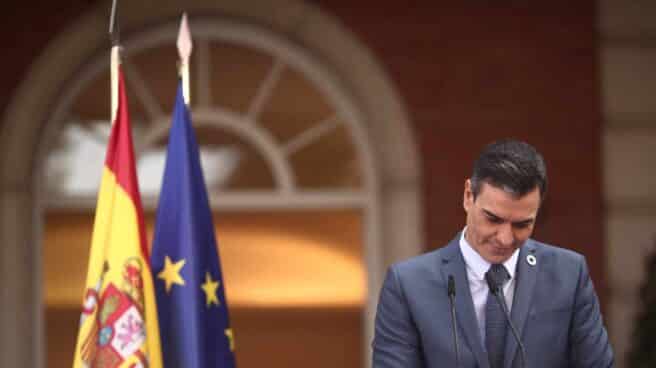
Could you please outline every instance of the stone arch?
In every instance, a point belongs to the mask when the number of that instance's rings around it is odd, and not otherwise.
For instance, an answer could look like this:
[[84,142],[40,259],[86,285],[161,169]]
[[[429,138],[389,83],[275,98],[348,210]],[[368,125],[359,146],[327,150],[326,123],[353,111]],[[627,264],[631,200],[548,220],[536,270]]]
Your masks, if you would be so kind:
[[[287,0],[274,3],[234,0],[225,1],[193,0],[186,3],[188,14],[209,14],[259,25],[293,41],[304,48],[331,71],[356,107],[362,123],[362,139],[366,139],[369,147],[367,167],[363,168],[369,177],[370,200],[364,224],[365,263],[368,277],[367,303],[365,308],[363,345],[368,359],[377,294],[388,263],[421,252],[423,239],[421,211],[420,162],[409,119],[399,95],[375,57],[338,21],[317,7],[297,0]],[[44,365],[41,275],[41,225],[42,201],[38,183],[48,146],[46,122],[59,93],[84,61],[99,53],[108,52],[106,30],[106,9],[97,7],[73,23],[53,40],[34,63],[12,97],[2,117],[0,140],[0,287],[4,310],[0,317],[3,328],[0,334],[0,353],[6,366],[39,367]],[[123,4],[121,11],[122,30],[129,31],[165,19],[174,19],[180,16],[180,9],[168,3],[142,1]]]

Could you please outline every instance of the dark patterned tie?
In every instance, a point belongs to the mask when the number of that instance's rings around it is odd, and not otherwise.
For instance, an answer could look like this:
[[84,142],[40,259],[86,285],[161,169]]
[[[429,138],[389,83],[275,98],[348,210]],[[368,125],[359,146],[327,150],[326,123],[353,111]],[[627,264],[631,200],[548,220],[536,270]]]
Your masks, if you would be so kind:
[[[485,341],[486,347],[491,368],[502,368],[503,364],[506,336],[508,328],[503,308],[496,296],[492,293],[491,289],[486,302],[485,313],[485,330],[486,334]],[[486,276],[493,284],[498,286],[498,293],[505,304],[505,299],[502,288],[506,281],[510,278],[507,269],[501,264],[493,264],[487,272]]]

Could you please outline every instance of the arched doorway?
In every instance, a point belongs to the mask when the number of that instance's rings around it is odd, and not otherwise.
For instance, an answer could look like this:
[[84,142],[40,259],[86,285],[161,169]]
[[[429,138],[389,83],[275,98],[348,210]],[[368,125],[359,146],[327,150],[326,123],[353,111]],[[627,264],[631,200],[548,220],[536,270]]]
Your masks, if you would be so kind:
[[[377,292],[387,263],[421,250],[419,166],[407,119],[401,103],[382,70],[364,47],[336,22],[316,7],[292,1],[265,10],[260,3],[247,6],[240,2],[216,4],[210,1],[194,1],[187,5],[194,33],[200,36],[197,73],[211,73],[212,40],[246,46],[271,56],[270,68],[266,68],[256,93],[242,115],[231,114],[231,109],[216,108],[207,92],[213,84],[196,83],[198,107],[194,111],[194,119],[202,125],[215,126],[240,138],[244,146],[259,147],[266,168],[272,173],[273,191],[266,193],[221,193],[215,204],[228,210],[260,209],[277,210],[301,207],[317,209],[354,208],[362,212],[362,242],[366,277],[363,346],[368,353]],[[14,366],[41,366],[43,359],[39,342],[44,334],[41,316],[41,224],[43,210],[52,207],[88,206],[83,198],[66,204],[47,196],[41,179],[51,153],[53,137],[57,136],[75,99],[105,67],[104,33],[105,9],[97,9],[61,35],[35,65],[8,108],[4,118],[0,167],[2,174],[1,236],[4,247],[0,282],[10,304],[3,318],[2,348]],[[260,103],[270,97],[269,85],[274,85],[286,68],[294,70],[325,96],[335,111],[319,121],[309,121],[313,127],[297,130],[285,140],[244,120],[257,115]],[[358,184],[355,191],[350,182],[338,191],[312,188],[315,175],[296,175],[285,155],[318,140],[342,126],[355,151]],[[166,5],[151,8],[130,4],[122,8],[125,34],[134,34],[132,41],[126,36],[127,58],[132,49],[137,60],[139,52],[172,41],[179,9]],[[140,100],[144,114],[154,124],[145,136],[143,148],[156,147],[168,123],[165,113],[160,114],[152,92],[139,87],[139,72],[132,72],[134,100]],[[26,160],[11,160],[23,156]],[[172,64],[175,56],[166,62]]]

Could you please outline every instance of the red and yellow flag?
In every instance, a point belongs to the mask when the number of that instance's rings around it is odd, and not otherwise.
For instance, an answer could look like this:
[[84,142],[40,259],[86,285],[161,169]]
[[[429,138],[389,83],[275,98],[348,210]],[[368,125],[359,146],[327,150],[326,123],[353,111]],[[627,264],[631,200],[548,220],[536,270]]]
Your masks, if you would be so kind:
[[112,127],[98,198],[80,325],[73,366],[75,368],[100,367],[162,367],[160,341],[155,298],[144,227],[142,208],[137,181],[127,102],[122,71],[118,70],[118,105],[115,122]]

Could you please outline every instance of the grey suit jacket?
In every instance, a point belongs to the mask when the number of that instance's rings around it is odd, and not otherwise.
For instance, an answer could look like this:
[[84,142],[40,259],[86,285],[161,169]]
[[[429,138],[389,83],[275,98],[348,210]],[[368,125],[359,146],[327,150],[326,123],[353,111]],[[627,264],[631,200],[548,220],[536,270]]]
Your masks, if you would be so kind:
[[[468,282],[464,260],[459,250],[460,234],[445,247],[391,266],[382,287],[376,317],[373,347],[373,368],[456,368],[449,299],[447,295],[447,280],[449,275],[454,276],[456,287],[456,308],[461,368],[489,368],[487,355],[481,339]],[[589,276],[584,257],[572,251],[548,245],[529,239],[520,250],[515,293],[511,313],[511,318],[526,349],[527,368],[604,368],[613,366],[613,354],[601,316],[598,299]],[[517,344],[509,330],[506,343],[504,368],[521,368],[521,361]],[[530,253],[538,260],[533,267],[525,260]]]

